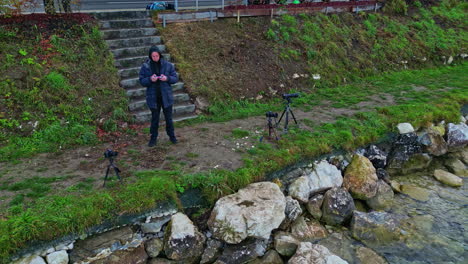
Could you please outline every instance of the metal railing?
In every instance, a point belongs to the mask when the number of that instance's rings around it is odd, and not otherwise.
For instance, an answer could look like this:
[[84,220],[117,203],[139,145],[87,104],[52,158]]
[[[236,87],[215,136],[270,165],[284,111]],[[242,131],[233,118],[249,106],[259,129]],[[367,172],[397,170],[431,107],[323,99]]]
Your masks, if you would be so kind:
[[[248,6],[256,7],[267,6],[276,6],[276,4],[290,4],[294,1],[290,0],[169,0],[164,2],[168,3],[176,12],[183,10],[194,10],[196,11],[205,9],[225,9],[226,7],[231,8],[245,8]],[[370,2],[365,0],[356,0],[346,1],[330,2],[311,0],[303,0],[298,6],[304,5],[327,6],[335,6],[355,4],[361,4],[358,2]]]

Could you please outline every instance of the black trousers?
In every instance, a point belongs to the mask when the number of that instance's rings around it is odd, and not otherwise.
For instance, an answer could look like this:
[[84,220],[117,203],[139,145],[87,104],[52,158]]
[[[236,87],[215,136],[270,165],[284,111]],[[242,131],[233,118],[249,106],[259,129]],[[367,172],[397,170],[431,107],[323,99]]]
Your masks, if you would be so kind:
[[168,107],[164,108],[163,106],[162,99],[160,96],[157,100],[156,108],[150,108],[152,115],[150,130],[151,137],[153,138],[157,138],[158,134],[159,123],[161,108],[163,112],[166,124],[166,132],[170,139],[175,139],[174,127],[173,123],[172,114],[173,109],[172,105]]

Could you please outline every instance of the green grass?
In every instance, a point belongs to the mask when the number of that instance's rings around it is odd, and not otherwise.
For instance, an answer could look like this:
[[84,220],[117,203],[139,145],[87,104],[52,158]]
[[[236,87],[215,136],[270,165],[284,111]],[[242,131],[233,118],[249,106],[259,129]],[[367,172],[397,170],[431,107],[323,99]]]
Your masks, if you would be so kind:
[[69,27],[46,30],[34,26],[27,31],[21,30],[22,25],[12,25],[0,28],[0,91],[0,161],[9,161],[43,152],[54,152],[74,146],[93,144],[97,142],[96,131],[97,119],[104,118],[104,129],[110,131],[117,130],[116,121],[128,119],[126,112],[121,109],[127,109],[127,102],[124,92],[118,85],[118,76],[113,65],[113,58],[103,40],[98,29],[91,23],[77,24]]
[[[314,132],[293,129],[275,146],[268,144],[259,144],[246,154],[244,166],[234,171],[216,170],[194,174],[183,174],[179,171],[141,171],[134,174],[135,182],[127,185],[110,184],[108,189],[98,192],[92,192],[78,196],[71,195],[44,197],[26,205],[21,196],[17,196],[6,218],[0,221],[0,256],[5,259],[28,241],[38,239],[48,240],[71,232],[80,233],[86,228],[123,213],[137,213],[153,207],[160,201],[170,199],[177,202],[177,193],[192,188],[200,188],[208,200],[212,203],[219,197],[232,193],[252,182],[263,180],[267,174],[306,158],[311,158],[329,152],[333,148],[352,149],[375,141],[383,137],[386,133],[395,129],[395,125],[401,122],[409,122],[418,127],[426,125],[430,122],[444,120],[448,122],[458,120],[461,104],[468,102],[466,65],[455,67],[396,73],[373,78],[361,83],[367,88],[392,92],[391,87],[407,91],[411,83],[431,88],[425,93],[437,92],[437,97],[432,98],[428,96],[407,101],[396,106],[384,107],[372,112],[361,112],[350,118],[340,119],[333,123],[314,126]],[[352,96],[356,90],[351,87],[336,87],[341,91],[341,96]],[[25,181],[11,187],[2,187],[23,190],[32,186],[29,182]],[[446,87],[457,87],[453,89],[443,92],[437,90]],[[33,183],[53,181],[36,178]],[[75,188],[87,188],[87,184],[80,184]],[[430,86],[436,79],[440,81]],[[329,97],[325,93],[320,96]]]

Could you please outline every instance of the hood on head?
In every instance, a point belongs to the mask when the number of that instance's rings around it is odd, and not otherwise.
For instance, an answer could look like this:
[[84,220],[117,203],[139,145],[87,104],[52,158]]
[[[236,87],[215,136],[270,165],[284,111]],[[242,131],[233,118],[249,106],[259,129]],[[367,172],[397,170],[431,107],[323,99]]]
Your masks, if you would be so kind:
[[149,50],[149,56],[148,54],[150,61],[152,61],[151,54],[154,52],[158,52],[160,56],[161,59],[162,57],[162,55],[158,47],[156,46],[152,46]]

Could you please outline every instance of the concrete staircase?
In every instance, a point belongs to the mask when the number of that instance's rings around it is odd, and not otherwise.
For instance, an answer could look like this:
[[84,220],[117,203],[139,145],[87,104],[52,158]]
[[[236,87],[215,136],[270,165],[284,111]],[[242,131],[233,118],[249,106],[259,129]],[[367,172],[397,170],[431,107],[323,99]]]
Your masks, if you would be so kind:
[[[137,122],[148,122],[151,118],[151,113],[146,104],[145,94],[146,88],[140,85],[138,76],[141,65],[148,57],[148,51],[151,46],[157,45],[163,54],[163,56],[166,60],[171,61],[170,55],[167,51],[152,21],[148,12],[144,11],[113,11],[107,12],[92,13],[96,18],[100,20],[100,29],[107,44],[115,58],[115,65],[121,78],[120,85],[124,88],[129,99],[129,108]],[[195,106],[192,102],[189,95],[184,91],[184,82],[179,82],[172,85],[174,95],[173,118],[175,122],[196,117],[195,110]],[[161,121],[165,117],[161,113]]]

